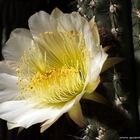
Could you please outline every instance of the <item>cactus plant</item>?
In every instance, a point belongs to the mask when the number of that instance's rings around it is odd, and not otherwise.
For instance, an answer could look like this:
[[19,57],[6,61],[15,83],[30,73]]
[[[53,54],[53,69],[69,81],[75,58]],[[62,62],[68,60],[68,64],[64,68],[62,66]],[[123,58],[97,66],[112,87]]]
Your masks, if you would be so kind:
[[[138,117],[137,104],[135,101],[138,99],[136,97],[137,95],[135,91],[135,84],[132,82],[136,80],[132,76],[135,70],[133,66],[134,66],[133,61],[132,34],[131,36],[131,2],[129,2],[125,0],[79,0],[77,5],[79,13],[89,20],[94,16],[102,35],[102,30],[104,30],[109,31],[105,33],[111,32],[114,37],[118,42],[117,46],[119,50],[114,54],[117,55],[121,55],[121,56],[126,58],[126,61],[119,65],[115,66],[114,77],[112,80],[113,81],[105,81],[102,83],[106,85],[107,82],[109,86],[111,86],[111,82],[114,81],[113,82],[114,92],[113,92],[109,94],[113,94],[114,98],[111,99],[116,103],[118,107],[122,108],[123,111],[126,112],[131,115],[133,125],[135,126],[130,135],[135,134],[137,134],[139,127],[137,124]],[[133,4],[133,37],[134,41],[135,57],[136,58],[140,60],[138,55],[140,42],[140,37],[139,33],[140,29],[140,13],[139,9],[140,3],[138,0],[134,0],[132,4]],[[119,140],[119,136],[118,133],[114,130],[107,128],[107,129],[110,133],[105,132],[104,140],[105,139],[113,139],[118,138]],[[110,43],[112,47],[112,49],[115,44],[116,43],[111,44],[112,40],[110,40]],[[125,67],[128,67],[129,65],[129,70],[126,71]],[[114,101],[116,97],[117,101]],[[121,73],[120,75],[117,73]],[[101,39],[102,40],[103,36]]]

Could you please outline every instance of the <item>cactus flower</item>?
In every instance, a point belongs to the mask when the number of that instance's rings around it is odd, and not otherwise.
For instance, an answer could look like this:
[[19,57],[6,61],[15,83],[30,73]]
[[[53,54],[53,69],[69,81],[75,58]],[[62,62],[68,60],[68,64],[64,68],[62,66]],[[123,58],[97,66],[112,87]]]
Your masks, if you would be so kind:
[[4,58],[4,60],[0,62],[0,118],[7,120],[7,125],[9,129],[17,127],[22,127],[27,128],[36,123],[42,123],[41,127],[41,131],[45,130],[49,127],[65,113],[68,113],[71,118],[80,126],[82,126],[82,112],[79,101],[87,94],[94,94],[94,91],[100,82],[100,73],[103,65],[107,57],[107,55],[100,45],[98,30],[93,18],[89,22],[81,16],[76,11],[69,14],[64,14],[57,8],[52,11],[50,15],[48,13],[41,11],[35,14],[29,18],[29,30],[20,28],[14,30],[11,34],[2,51]]

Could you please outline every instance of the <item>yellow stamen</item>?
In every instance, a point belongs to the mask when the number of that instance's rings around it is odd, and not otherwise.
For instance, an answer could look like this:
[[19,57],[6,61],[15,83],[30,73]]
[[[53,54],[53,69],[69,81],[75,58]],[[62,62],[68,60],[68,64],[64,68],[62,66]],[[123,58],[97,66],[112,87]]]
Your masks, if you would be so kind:
[[19,78],[19,84],[21,91],[19,98],[27,98],[35,100],[44,106],[47,104],[62,103],[69,101],[72,99],[82,91],[87,73],[88,66],[89,62],[89,54],[88,50],[85,45],[84,37],[83,37],[82,33],[72,32],[65,32],[57,33],[45,32],[47,33],[42,33],[34,43],[32,48],[25,52],[22,58],[20,63],[18,72]]

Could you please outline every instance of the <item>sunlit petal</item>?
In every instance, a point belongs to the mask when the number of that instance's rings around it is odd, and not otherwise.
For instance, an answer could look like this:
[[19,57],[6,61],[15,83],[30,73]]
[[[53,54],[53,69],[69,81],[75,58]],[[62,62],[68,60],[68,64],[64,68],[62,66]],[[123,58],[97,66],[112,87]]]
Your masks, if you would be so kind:
[[14,32],[13,30],[10,36],[10,38],[6,43],[6,44],[3,48],[2,52],[5,60],[8,62],[8,61],[13,63],[17,69],[19,62],[19,61],[25,50],[31,47],[32,41],[31,35],[29,31],[30,30],[19,28],[19,29],[15,29]]
[[0,102],[2,102],[13,99],[14,97],[15,99],[15,95],[16,97],[19,91],[17,85],[18,78],[15,76],[10,75],[5,73],[0,73]]
[[52,11],[51,15],[52,16],[50,17],[55,19],[61,16],[62,14],[63,16],[63,13],[60,9],[56,8]]
[[16,71],[14,71],[9,65],[8,66],[6,61],[1,61],[0,64],[0,73],[5,73],[13,75],[16,75]]
[[[0,66],[5,66],[7,72],[10,73],[8,67],[14,69],[17,73],[18,78],[7,74],[0,74],[3,80],[0,83],[0,96],[1,100],[0,109],[0,118],[8,121],[7,125],[9,129],[17,127],[22,127],[27,128],[36,123],[44,123],[41,127],[41,132],[45,131],[48,128],[65,113],[68,112],[73,121],[82,127],[83,125],[83,116],[79,101],[85,94],[92,93],[96,88],[100,82],[100,74],[103,64],[108,56],[101,47],[97,27],[93,19],[89,22],[77,12],[73,12],[70,14],[64,14],[57,8],[52,11],[51,15],[42,11],[39,12],[30,17],[29,22],[29,26],[31,33],[25,29],[18,29],[12,32],[10,38],[3,49],[3,53],[6,65],[2,64]],[[95,100],[100,101],[100,99],[96,96]],[[0,69],[1,73],[4,69]]]
[[97,26],[95,22],[95,17],[93,17],[89,22],[91,30],[93,35],[93,39],[96,45],[99,46],[100,44],[100,39]]
[[33,35],[33,37],[39,36],[38,35],[38,34],[46,32],[52,32],[56,31],[56,22],[54,18],[50,18],[50,15],[47,13],[43,11],[39,11],[41,12],[36,13],[29,18],[29,26],[30,30]]

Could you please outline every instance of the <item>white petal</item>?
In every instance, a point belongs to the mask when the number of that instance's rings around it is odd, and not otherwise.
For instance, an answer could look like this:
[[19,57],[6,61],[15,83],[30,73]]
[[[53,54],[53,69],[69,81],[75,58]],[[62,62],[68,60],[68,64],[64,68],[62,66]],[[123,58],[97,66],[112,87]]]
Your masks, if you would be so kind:
[[63,13],[60,9],[56,8],[52,11],[51,16],[51,17],[56,19],[56,18],[60,17]]
[[40,132],[42,133],[46,130],[54,123],[58,120],[61,115],[58,116],[54,119],[48,121],[44,121],[46,122],[42,124],[41,127]]
[[15,76],[10,75],[3,73],[1,73],[0,76],[0,102],[4,102],[5,101],[10,100],[16,96],[18,92],[17,83],[18,78]]
[[93,78],[91,78],[93,76],[88,77],[90,78],[88,83],[85,90],[87,95],[87,93],[92,93],[98,86],[100,82],[100,76],[95,80],[93,82]]
[[[22,112],[23,111],[22,113],[16,116],[14,116],[15,118],[16,119],[12,120],[13,124],[8,128],[11,129],[15,127],[21,127],[21,126],[25,128],[27,128],[34,124],[44,122],[42,121],[48,120],[49,122],[59,115],[60,111],[54,108],[40,109],[35,109],[31,108],[28,110],[26,109],[25,111],[23,108]],[[6,116],[3,117],[5,117],[9,115],[9,112],[8,114],[7,112]],[[9,117],[13,116],[10,114],[11,116],[9,116]],[[20,113],[20,110],[16,110],[19,111]]]
[[[91,31],[91,28],[87,20],[80,16],[81,15],[77,12],[73,12],[70,14],[64,14],[57,18],[58,25],[57,30],[60,31],[69,31],[67,32],[71,31],[82,32],[84,36],[87,46],[90,47],[92,46],[93,48],[95,45],[94,46],[93,35]],[[89,40],[91,42],[89,43]],[[91,44],[92,45],[88,45],[90,44]]]
[[6,101],[8,102],[1,103],[0,106],[0,118],[1,118],[10,122],[13,122],[14,119],[22,113],[26,111],[31,107],[27,106],[27,102],[25,101]]
[[95,17],[93,17],[89,22],[91,30],[93,35],[93,39],[96,45],[99,46],[100,44],[100,39],[98,30],[97,26],[95,22]]
[[102,48],[101,49],[98,53],[97,51],[97,53],[93,58],[92,62],[91,60],[91,66],[90,64],[91,68],[90,67],[91,71],[91,75],[90,76],[94,78],[92,78],[93,82],[95,79],[96,81],[102,69],[103,65],[106,60],[108,55],[106,54]]
[[18,61],[8,60],[7,61],[6,59],[5,64],[9,67],[15,72],[16,72],[17,75],[17,73],[19,62]]
[[98,50],[99,52],[99,48],[93,38],[94,38],[90,28],[89,25],[85,25],[83,28],[83,33],[85,41],[86,46],[90,53],[90,56],[94,56],[95,55]]
[[0,73],[5,73],[13,75],[16,75],[16,72],[9,67],[6,63],[6,61],[1,61],[0,64]]
[[90,79],[92,81],[96,81],[99,76],[100,73],[104,63],[107,58],[108,55],[102,50],[104,49],[102,49],[98,52],[97,53],[92,59],[90,64],[88,76],[89,78],[86,79]]
[[76,12],[72,12],[71,14],[64,14],[57,18],[58,25],[57,30],[60,31],[66,31],[70,32],[68,31],[73,31],[82,32],[82,29],[85,25],[86,23],[88,26],[88,23],[84,18],[80,16],[80,14]]
[[0,89],[7,88],[17,89],[17,83],[18,77],[4,73],[0,73],[0,80],[1,78],[0,83]]
[[95,51],[95,49],[98,50],[97,41],[95,41],[92,31],[92,29],[90,25],[87,20],[80,16],[80,14],[76,12],[74,12],[70,14],[64,14],[57,18],[57,22],[58,22],[57,28],[58,32],[63,32],[68,31],[66,32],[73,31],[79,32],[83,33],[87,49],[90,51],[92,56]]
[[28,48],[32,46],[31,43],[32,45],[32,40],[31,35],[29,31],[30,30],[24,29],[19,29],[21,28],[17,29],[16,29],[11,33],[10,38],[6,43],[6,44],[3,48],[2,52],[4,56],[5,60],[12,61],[14,63],[16,64],[14,65],[18,65],[18,62],[21,57],[22,56],[24,51]]
[[7,90],[1,91],[0,92],[0,102],[4,102],[10,100],[11,100],[16,97],[18,93],[14,90],[10,89],[10,91],[8,88]]
[[[85,88],[85,86],[83,90],[78,96],[74,97],[76,98],[74,99],[66,104],[65,104],[61,110],[60,114],[59,114],[54,118],[50,120],[44,121],[46,122],[42,124],[41,129],[41,134],[43,132],[48,128],[56,121],[60,118],[59,117],[65,113],[70,111],[73,107],[74,106],[77,104],[79,104],[79,102],[82,97],[84,93]],[[71,119],[75,121],[74,122],[78,123],[78,125],[82,126],[79,124],[83,124],[81,122],[76,119],[74,115],[73,115],[69,117],[73,118]],[[79,112],[77,113],[80,113],[80,110],[78,110]],[[82,121],[82,117],[81,115],[81,119]]]
[[46,122],[42,124],[41,129],[41,134],[43,132],[50,127],[53,123],[59,119],[59,117],[63,115],[64,113],[69,112],[69,110],[70,112],[70,116],[74,122],[75,122],[79,125],[82,126],[83,120],[82,121],[83,118],[82,117],[84,116],[79,116],[81,117],[79,122],[74,114],[71,115],[71,112],[74,112],[72,111],[70,111],[74,106],[77,105],[76,107],[78,107],[78,115],[80,112],[80,115],[82,115],[81,112],[82,113],[79,107],[79,102],[82,97],[84,93],[84,88],[83,91],[77,96],[76,97],[76,98],[64,105],[63,108],[62,107],[60,111],[62,111],[55,117],[52,119],[48,119],[50,120],[44,121]]
[[49,127],[62,115],[67,112],[72,108],[74,104],[77,104],[83,95],[84,94],[85,86],[83,90],[83,91],[71,101],[67,103],[62,106],[57,106],[55,105],[46,107],[41,109],[37,108],[37,105],[40,105],[27,100],[15,101],[8,101],[0,104],[0,118],[1,118],[8,121],[8,128],[11,129],[17,127],[22,127],[27,128],[34,124],[44,122],[45,120],[45,122],[42,126],[42,131]]
[[52,32],[56,31],[56,22],[54,18],[50,18],[50,15],[47,13],[43,11],[41,11],[35,14],[30,17],[28,23],[29,21],[29,27],[33,35],[33,37],[35,37],[39,35],[41,33],[48,32]]
[[9,129],[11,129],[17,127],[22,127],[27,128],[34,124],[39,123],[46,121],[45,124],[45,125],[47,124],[49,126],[53,123],[63,114],[69,110],[70,110],[74,103],[74,101],[72,101],[68,103],[61,107],[59,106],[50,106],[41,109],[37,108],[36,104],[32,104],[31,102],[24,100],[20,101],[11,101],[5,102],[1,104],[0,105],[0,118],[1,118],[8,121],[9,122],[8,125]]
[[[95,89],[95,87],[97,87],[99,83],[99,80],[98,79],[102,69],[104,63],[107,58],[108,55],[106,54],[102,48],[99,49],[101,49],[100,51],[96,51],[97,54],[92,58],[91,57],[91,61],[89,67],[88,73],[86,79],[87,87],[87,91],[85,92],[89,92],[87,93],[94,91]],[[94,85],[96,86],[93,86]],[[91,86],[93,87],[90,87]]]

